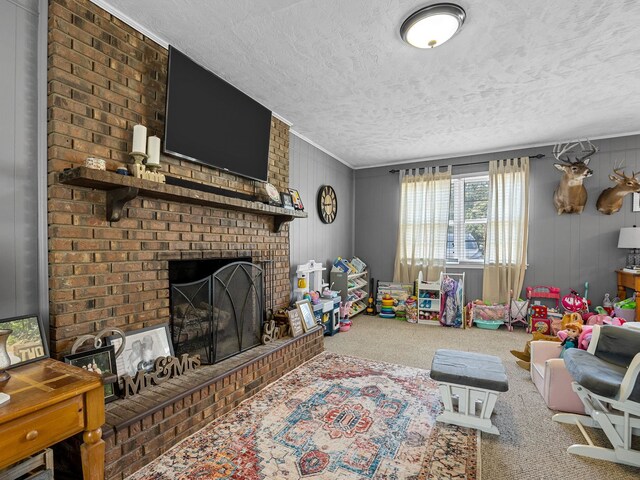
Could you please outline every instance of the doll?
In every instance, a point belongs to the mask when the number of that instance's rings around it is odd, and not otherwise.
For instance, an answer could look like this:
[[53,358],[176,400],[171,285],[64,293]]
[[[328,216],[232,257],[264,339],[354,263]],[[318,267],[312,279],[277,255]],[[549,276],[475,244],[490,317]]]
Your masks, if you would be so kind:
[[567,336],[562,342],[562,350],[560,354],[560,358],[563,358],[566,350],[570,348],[577,348],[580,335],[582,331],[582,324],[575,322],[571,322],[566,325],[565,329]]

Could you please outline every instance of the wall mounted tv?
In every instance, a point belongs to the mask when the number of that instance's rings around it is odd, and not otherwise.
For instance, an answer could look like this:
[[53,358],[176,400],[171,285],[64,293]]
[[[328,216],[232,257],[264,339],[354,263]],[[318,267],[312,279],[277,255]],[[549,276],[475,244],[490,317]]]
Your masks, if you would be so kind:
[[164,145],[166,153],[231,172],[252,179],[267,181],[269,140],[270,136],[271,111],[213,73],[193,61],[176,49],[169,46],[169,59]]

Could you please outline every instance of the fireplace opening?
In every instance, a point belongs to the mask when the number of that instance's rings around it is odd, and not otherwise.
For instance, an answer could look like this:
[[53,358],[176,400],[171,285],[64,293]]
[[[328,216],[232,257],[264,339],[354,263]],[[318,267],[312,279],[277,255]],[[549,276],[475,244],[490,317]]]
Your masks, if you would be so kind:
[[240,259],[221,259],[178,261],[169,262],[171,333],[175,354],[179,356],[184,353],[199,354],[203,364],[213,364],[261,344],[264,309],[264,286],[263,271],[261,267],[251,262],[250,257]]

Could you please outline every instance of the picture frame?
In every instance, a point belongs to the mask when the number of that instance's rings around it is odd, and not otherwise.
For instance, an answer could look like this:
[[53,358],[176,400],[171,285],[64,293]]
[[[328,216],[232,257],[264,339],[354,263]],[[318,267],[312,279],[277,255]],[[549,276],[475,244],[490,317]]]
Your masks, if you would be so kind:
[[632,212],[640,212],[640,193],[633,192],[632,197]]
[[[155,360],[160,357],[174,356],[174,352],[169,331],[169,325],[166,323],[159,325],[153,326],[129,332],[125,332],[125,347],[122,353],[116,360],[116,372],[119,378],[125,375],[135,376],[140,369],[147,372],[153,371]],[[106,337],[106,342],[117,350],[121,346],[122,338],[115,336]]]
[[[84,351],[65,356],[64,359],[65,363],[82,368],[85,370],[98,373],[102,375],[109,374],[116,374],[116,362],[115,349],[113,345],[107,345],[99,348]],[[119,397],[119,390],[117,382],[103,384],[105,403],[115,400]]]
[[0,322],[0,329],[9,329],[13,331],[7,336],[6,349],[11,361],[11,365],[6,369],[9,369],[45,358],[49,358],[49,351],[43,324],[38,315],[33,314],[1,319]]
[[304,206],[301,199],[299,192],[295,189],[289,188],[289,193],[291,194],[293,206],[297,210],[303,211],[304,210]]
[[304,330],[301,315],[300,317],[300,312],[298,308],[289,310],[287,312],[292,337],[294,338],[304,333]]
[[305,332],[309,331],[316,325],[316,321],[311,302],[308,300],[302,300],[295,303],[299,313],[302,320],[302,324]]
[[280,192],[282,203],[283,208],[287,209],[294,210],[294,207],[291,194],[284,192]]

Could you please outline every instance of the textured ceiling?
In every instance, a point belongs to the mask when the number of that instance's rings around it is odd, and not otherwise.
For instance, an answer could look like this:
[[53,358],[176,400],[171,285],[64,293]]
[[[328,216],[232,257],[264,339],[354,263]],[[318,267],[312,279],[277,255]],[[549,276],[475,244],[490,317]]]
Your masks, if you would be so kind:
[[168,42],[292,123],[293,129],[354,168],[397,163],[410,159],[437,158],[511,149],[585,137],[595,138],[640,132],[640,0],[562,0],[464,0],[457,2],[468,12],[463,31],[447,43],[433,50],[419,50],[402,43],[398,30],[406,15],[434,1],[375,0],[234,0],[101,0],[161,39]]

